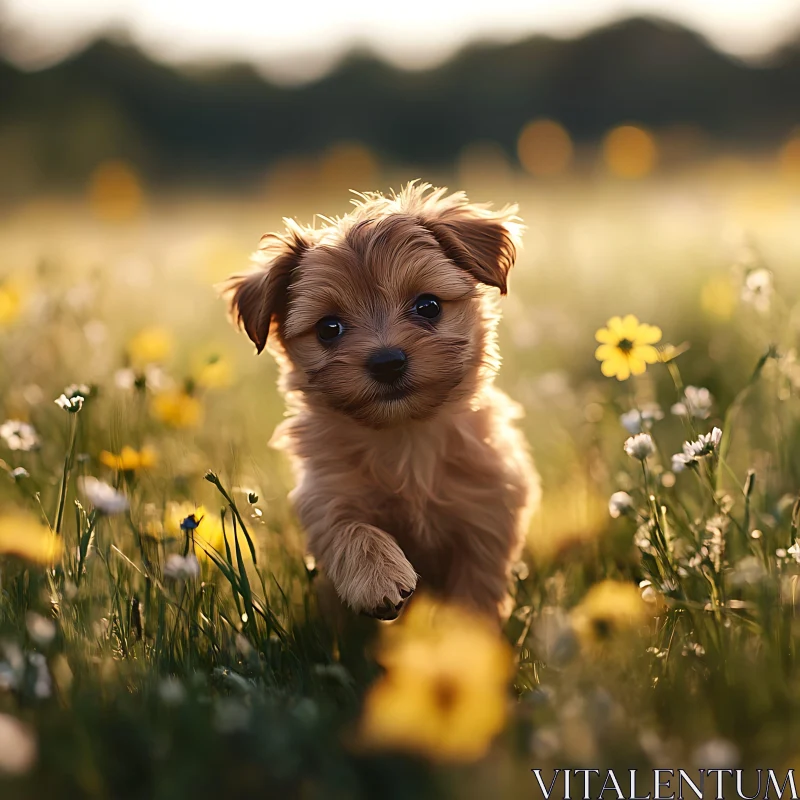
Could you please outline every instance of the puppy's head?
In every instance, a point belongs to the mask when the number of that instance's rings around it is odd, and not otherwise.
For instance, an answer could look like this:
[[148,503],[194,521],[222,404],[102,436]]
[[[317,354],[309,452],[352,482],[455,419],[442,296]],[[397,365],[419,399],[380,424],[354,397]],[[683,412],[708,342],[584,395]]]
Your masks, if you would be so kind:
[[361,196],[354,211],[320,229],[304,229],[288,222],[285,235],[269,235],[262,244],[262,267],[255,272],[231,278],[226,288],[233,316],[261,352],[269,338],[285,367],[285,388],[302,392],[308,405],[332,408],[370,427],[387,427],[412,419],[428,419],[444,404],[469,398],[498,365],[494,334],[497,318],[490,295],[507,291],[507,275],[514,262],[520,229],[513,207],[497,212],[469,203],[461,192],[449,196],[426,185],[412,184],[390,199],[377,194]]

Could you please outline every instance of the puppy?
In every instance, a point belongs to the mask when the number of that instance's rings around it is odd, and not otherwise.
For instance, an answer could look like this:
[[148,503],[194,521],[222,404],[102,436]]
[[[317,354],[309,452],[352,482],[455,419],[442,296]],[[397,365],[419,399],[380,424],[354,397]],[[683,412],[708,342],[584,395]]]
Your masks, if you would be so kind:
[[225,287],[232,317],[262,352],[268,341],[281,369],[281,385],[291,412],[276,432],[273,444],[291,454],[298,481],[291,498],[308,538],[308,547],[341,598],[353,611],[393,620],[417,587],[499,620],[506,605],[510,566],[518,556],[540,488],[522,436],[513,425],[518,407],[492,384],[500,362],[495,333],[499,317],[495,295],[507,293],[507,275],[515,260],[521,227],[512,207],[497,212],[469,203],[465,195],[414,183],[389,198],[377,193],[358,195],[354,210],[340,219],[323,218],[323,227],[307,228],[286,219],[286,232],[263,237],[256,271],[231,277]]

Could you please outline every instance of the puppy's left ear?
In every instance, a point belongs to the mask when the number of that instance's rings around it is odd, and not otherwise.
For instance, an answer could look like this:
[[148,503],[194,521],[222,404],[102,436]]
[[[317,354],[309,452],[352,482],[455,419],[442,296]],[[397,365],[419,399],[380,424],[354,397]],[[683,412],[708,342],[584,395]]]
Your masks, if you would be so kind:
[[443,210],[440,214],[423,220],[424,227],[432,234],[447,256],[457,265],[466,270],[481,283],[499,288],[501,294],[507,294],[507,276],[515,262],[518,248],[521,243],[522,223],[516,215],[517,206],[510,206],[498,212],[479,206],[465,204],[458,207]]

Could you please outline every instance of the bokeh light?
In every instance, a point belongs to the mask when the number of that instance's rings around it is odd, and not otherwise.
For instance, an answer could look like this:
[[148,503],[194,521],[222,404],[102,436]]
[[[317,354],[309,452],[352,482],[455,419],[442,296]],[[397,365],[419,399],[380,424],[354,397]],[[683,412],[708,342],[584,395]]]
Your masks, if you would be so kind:
[[797,134],[792,137],[784,144],[779,153],[779,167],[781,174],[789,178],[800,180],[800,134]]
[[131,165],[123,161],[111,160],[102,163],[92,172],[89,183],[89,201],[92,211],[99,219],[115,222],[132,220],[140,214],[144,205],[144,191],[137,173]]
[[655,167],[658,159],[658,148],[654,135],[643,128],[635,125],[622,125],[613,129],[608,133],[603,142],[603,156],[605,164],[610,173],[617,177],[627,179],[639,179],[645,177],[651,173]]
[[374,186],[378,171],[378,160],[366,146],[357,142],[340,142],[331,146],[323,157],[320,166],[320,178],[323,185],[328,188],[350,188],[358,190],[368,190]]
[[542,119],[531,122],[524,127],[518,139],[518,156],[522,165],[529,174],[538,177],[549,177],[561,174],[569,167],[573,156],[573,146],[571,138],[566,129],[556,121],[548,119]]

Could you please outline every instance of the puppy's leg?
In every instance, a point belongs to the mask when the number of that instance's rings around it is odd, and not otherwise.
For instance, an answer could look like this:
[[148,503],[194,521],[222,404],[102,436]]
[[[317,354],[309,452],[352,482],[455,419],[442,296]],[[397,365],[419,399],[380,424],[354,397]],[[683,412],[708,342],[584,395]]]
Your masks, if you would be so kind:
[[416,587],[417,575],[394,539],[380,528],[364,523],[348,522],[339,524],[319,535],[310,530],[309,544],[344,603],[356,612],[369,614],[381,619],[394,619]]
[[509,591],[509,570],[514,557],[519,548],[514,521],[507,518],[497,521],[498,527],[481,527],[464,524],[451,560],[445,585],[445,593],[448,599],[475,611],[499,623],[506,619],[511,610]]

